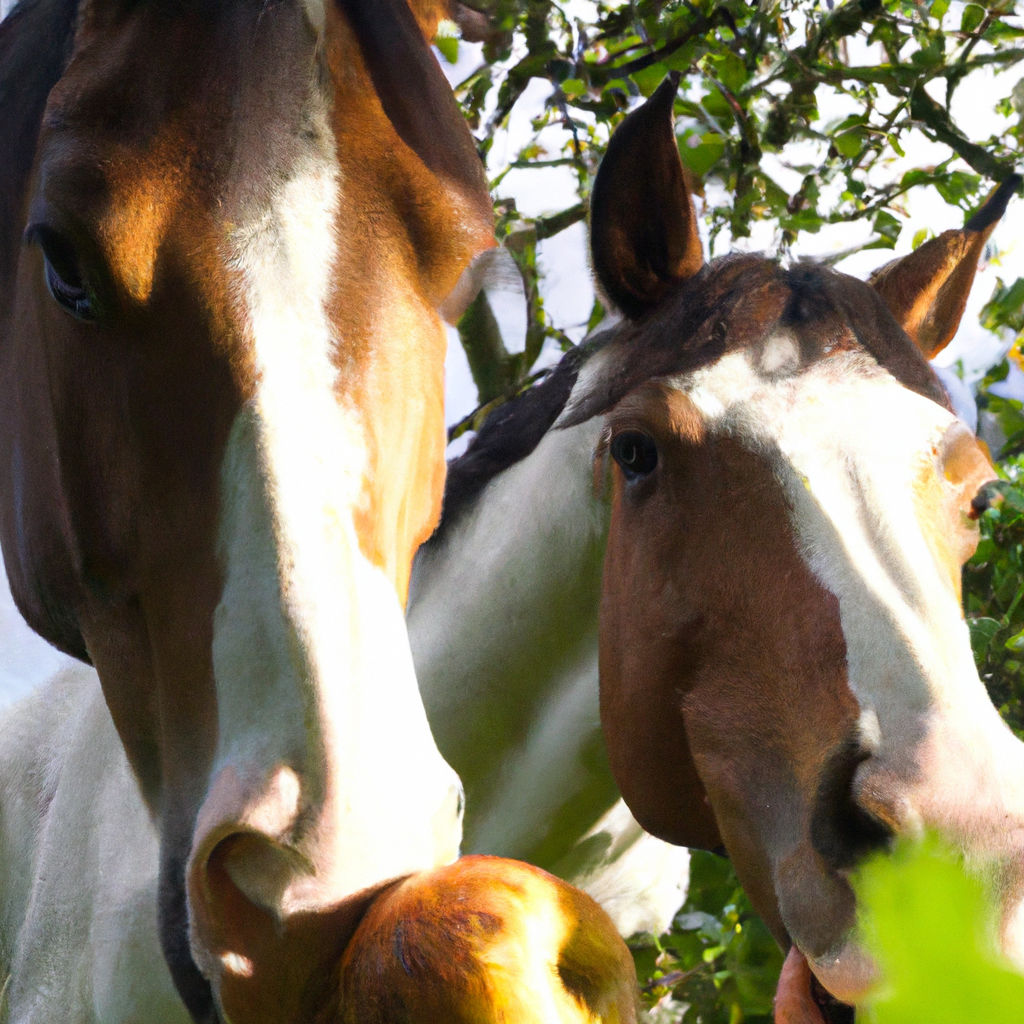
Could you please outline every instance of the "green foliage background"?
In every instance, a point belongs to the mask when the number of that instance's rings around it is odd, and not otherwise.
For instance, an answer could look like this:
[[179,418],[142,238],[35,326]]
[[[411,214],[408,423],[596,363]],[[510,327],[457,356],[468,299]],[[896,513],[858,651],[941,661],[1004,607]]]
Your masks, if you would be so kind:
[[[986,69],[1013,70],[1024,57],[1024,35],[1013,0],[984,5],[938,0],[757,0],[594,0],[586,20],[556,0],[470,0],[472,7],[456,2],[440,42],[449,59],[458,56],[460,31],[484,44],[482,61],[456,89],[483,156],[488,158],[515,104],[535,77],[546,80],[553,89],[526,145],[499,167],[490,162],[500,238],[509,247],[523,276],[529,308],[525,352],[507,353],[482,295],[460,331],[483,407],[501,400],[528,381],[546,338],[566,348],[572,344],[545,313],[539,286],[536,245],[586,218],[588,193],[609,136],[628,108],[652,92],[671,69],[683,75],[676,103],[680,151],[697,187],[714,182],[706,212],[712,243],[747,237],[757,221],[770,224],[780,256],[826,224],[865,222],[873,229],[867,241],[832,259],[861,248],[892,248],[899,238],[914,190],[933,189],[967,217],[993,185],[1014,170],[1024,137],[1024,84],[1007,75],[993,106],[1010,119],[1001,135],[972,141],[952,117],[951,103],[962,83]],[[566,167],[575,179],[577,202],[539,217],[522,216],[505,187],[508,172]],[[941,145],[949,156],[931,167],[895,167],[909,141],[922,137]],[[763,158],[770,153],[800,175],[800,187],[789,193],[767,171]],[[818,107],[833,93],[851,113],[838,120],[823,120]],[[880,51],[881,62],[863,66],[849,56]],[[559,148],[550,150],[551,126],[561,127]],[[596,325],[603,312],[597,303],[589,322]],[[458,428],[476,426],[478,415]]]
[[[991,102],[1011,120],[1001,135],[973,141],[951,115],[951,102],[962,82],[988,68],[1010,71],[1024,59],[1024,35],[1013,0],[982,4],[929,0],[848,0],[844,3],[761,0],[595,0],[592,18],[580,19],[555,0],[476,0],[452,6],[455,23],[443,24],[438,46],[454,64],[462,36],[484,42],[482,62],[456,89],[485,159],[531,79],[547,79],[553,92],[534,122],[532,140],[492,173],[499,234],[522,274],[528,310],[525,352],[508,353],[485,293],[469,309],[459,328],[482,406],[451,432],[475,428],[490,410],[536,377],[534,366],[548,338],[567,350],[572,344],[544,312],[537,244],[586,218],[589,189],[610,134],[629,107],[652,92],[671,69],[684,75],[676,103],[680,152],[697,188],[714,181],[716,201],[705,208],[712,240],[746,237],[756,222],[770,222],[780,257],[824,225],[862,220],[873,228],[868,242],[848,250],[895,247],[915,190],[933,189],[967,218],[991,187],[1015,169],[1024,140],[1024,77],[1005,75]],[[688,901],[667,936],[634,947],[646,1004],[658,1024],[768,1022],[782,956],[740,888],[727,860],[695,852]],[[978,403],[1005,438],[998,455],[1003,499],[982,516],[982,543],[964,573],[964,598],[978,667],[997,708],[1024,739],[1024,408],[989,391],[1010,369],[1005,360],[982,381]],[[899,942],[926,943],[929,935],[895,935],[891,906],[924,906],[941,886],[953,914],[943,924],[921,917],[932,936],[970,933],[981,897],[948,860],[925,853],[922,867],[901,875],[866,874],[865,901],[880,910],[874,940],[882,960],[899,964]],[[509,171],[567,167],[576,181],[577,202],[539,217],[523,217],[503,187]],[[1024,330],[1023,279],[998,286],[981,317],[986,327],[1003,334]],[[871,1010],[877,1022],[965,1020],[936,997],[933,1017],[910,1011],[898,997]],[[896,160],[916,134],[943,145],[949,156],[937,165],[896,170]],[[761,165],[769,152],[801,175],[799,188],[790,194]],[[818,103],[832,89],[856,112],[832,123],[821,118]],[[547,150],[542,133],[554,124],[566,130],[560,150]],[[849,58],[878,43],[881,62],[862,66]],[[905,993],[918,993],[926,983],[901,973],[893,979]],[[996,967],[965,955],[980,978]],[[598,300],[589,319],[592,328],[604,314]]]

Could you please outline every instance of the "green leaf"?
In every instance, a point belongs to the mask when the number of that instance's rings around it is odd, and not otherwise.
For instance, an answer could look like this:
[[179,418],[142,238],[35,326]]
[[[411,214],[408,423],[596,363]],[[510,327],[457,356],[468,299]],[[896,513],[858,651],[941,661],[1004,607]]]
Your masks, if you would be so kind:
[[635,72],[630,76],[644,96],[650,96],[660,85],[668,73],[668,67],[662,63],[656,63],[640,71]]
[[912,250],[916,250],[922,244],[934,236],[934,232],[928,228],[922,228],[914,234],[912,241]]
[[983,659],[989,645],[1001,627],[1000,622],[994,619],[985,617],[967,619],[969,629],[971,646],[977,660]]
[[458,62],[459,39],[454,37],[443,37],[439,35],[435,40],[435,44],[440,52],[448,63],[453,65]]
[[581,79],[570,78],[563,81],[561,84],[562,89],[566,96],[570,99],[586,94],[587,90],[587,84]]
[[959,205],[979,191],[980,181],[980,176],[960,171],[955,171],[934,181],[935,187],[945,201],[952,205]]
[[832,130],[833,134],[843,132],[849,129],[867,124],[868,120],[867,115],[863,114],[855,114],[847,117],[834,126]]
[[1007,487],[1002,490],[1004,501],[1007,505],[1015,511],[1024,513],[1024,494],[1019,489],[1011,487]]
[[858,129],[854,129],[834,135],[832,141],[840,155],[847,158],[854,158],[860,153],[866,138],[864,132]]
[[984,19],[985,15],[985,9],[979,5],[975,4],[967,4],[964,9],[961,21],[960,31],[964,33],[972,33],[978,28]]
[[989,900],[981,885],[966,876],[957,860],[932,839],[922,844],[901,843],[892,855],[875,857],[859,873],[855,883],[864,942],[882,970],[883,982],[873,990],[868,1019],[876,1024],[965,1024],[976,1021],[1003,1024],[1020,1020],[1024,997],[1024,979],[1001,964],[990,946],[991,922],[988,910]]
[[690,40],[666,58],[664,62],[665,66],[672,70],[677,70],[688,73],[692,64],[708,49],[701,36]]
[[949,6],[948,0],[932,0],[930,11],[931,16],[937,20],[940,20],[948,10]]
[[904,173],[900,181],[900,187],[903,189],[908,189],[917,185],[931,181],[931,175],[926,171],[919,169],[912,169]]
[[703,96],[701,102],[706,111],[713,116],[720,119],[724,119],[733,120],[733,109],[725,98],[717,88],[714,88]]
[[748,79],[747,70],[744,61],[730,50],[720,56],[711,57],[711,62],[719,79],[726,88],[734,94],[738,93]]
[[1018,334],[1024,329],[1024,278],[1019,278],[1009,287],[1005,286],[1002,280],[997,278],[997,283],[993,293],[983,308],[979,318],[984,327],[991,331],[997,331],[1001,328],[1008,327]]
[[[989,394],[987,398],[988,411],[995,415],[997,423],[1005,436],[1010,438],[1024,431],[1024,407],[1019,400],[1004,398]],[[1013,496],[1008,492],[1005,497],[1006,503],[1015,508]]]
[[893,215],[887,211],[881,210],[876,215],[873,223],[873,227],[876,232],[893,245],[898,239],[902,229],[902,223]]
[[681,157],[686,166],[698,177],[706,175],[721,157],[725,149],[725,139],[717,133],[711,132],[700,135],[694,132],[686,132],[678,140]]
[[817,233],[825,222],[823,218],[813,210],[802,210],[792,215],[780,216],[780,225],[784,228],[795,232],[804,231],[811,233]]

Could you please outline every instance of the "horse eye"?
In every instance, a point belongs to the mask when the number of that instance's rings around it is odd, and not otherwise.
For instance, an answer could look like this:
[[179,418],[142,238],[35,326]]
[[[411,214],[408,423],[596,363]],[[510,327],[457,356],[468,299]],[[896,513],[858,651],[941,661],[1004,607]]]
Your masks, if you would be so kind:
[[83,321],[92,321],[94,317],[90,296],[83,280],[78,259],[73,247],[65,238],[46,225],[33,225],[26,232],[26,241],[38,243],[43,254],[46,285],[53,299],[72,316]]
[[637,431],[627,431],[615,436],[611,443],[610,450],[612,456],[621,468],[627,479],[631,481],[650,474],[658,465],[658,452],[654,441],[647,435]]

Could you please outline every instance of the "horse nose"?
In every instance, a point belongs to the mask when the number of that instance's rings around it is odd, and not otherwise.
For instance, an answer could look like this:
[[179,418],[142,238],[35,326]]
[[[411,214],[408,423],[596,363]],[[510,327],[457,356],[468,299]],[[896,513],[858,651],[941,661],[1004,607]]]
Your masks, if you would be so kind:
[[833,870],[851,869],[871,853],[887,848],[894,836],[894,829],[858,798],[855,779],[859,768],[872,756],[860,740],[851,739],[830,754],[820,770],[811,812],[810,835],[813,848]]

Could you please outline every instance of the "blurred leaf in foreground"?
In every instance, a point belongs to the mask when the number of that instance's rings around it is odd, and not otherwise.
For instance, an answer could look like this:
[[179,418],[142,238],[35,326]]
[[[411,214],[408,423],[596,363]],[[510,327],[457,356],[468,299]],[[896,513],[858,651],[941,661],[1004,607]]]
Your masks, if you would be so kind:
[[870,1004],[857,1017],[877,1024],[1008,1024],[1024,1020],[1024,979],[999,963],[995,953],[995,928],[983,884],[966,876],[957,858],[932,838],[922,843],[901,842],[891,856],[877,856],[860,871],[856,884],[860,902],[863,941],[882,969],[882,979]]

